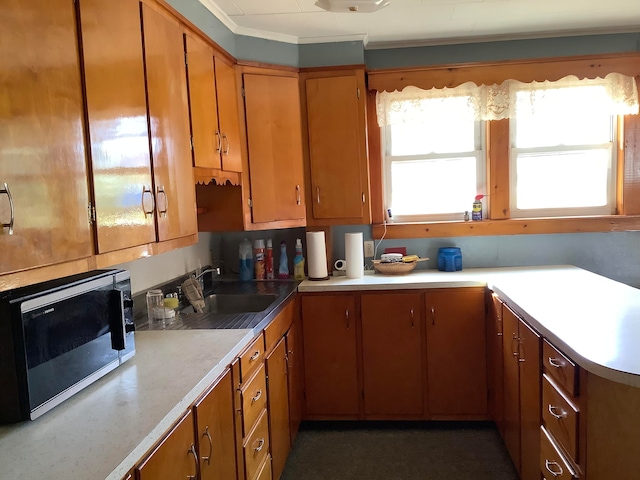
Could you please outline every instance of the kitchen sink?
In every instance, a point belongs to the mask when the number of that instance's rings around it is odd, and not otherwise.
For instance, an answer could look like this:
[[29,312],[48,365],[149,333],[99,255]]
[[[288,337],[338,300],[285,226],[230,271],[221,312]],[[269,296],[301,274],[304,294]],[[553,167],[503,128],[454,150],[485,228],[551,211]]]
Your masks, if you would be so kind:
[[[276,299],[278,295],[272,294],[212,294],[205,297],[205,306],[202,313],[208,313],[231,314],[240,313],[261,312],[268,308]],[[187,314],[195,312],[192,306],[187,306],[181,313]]]

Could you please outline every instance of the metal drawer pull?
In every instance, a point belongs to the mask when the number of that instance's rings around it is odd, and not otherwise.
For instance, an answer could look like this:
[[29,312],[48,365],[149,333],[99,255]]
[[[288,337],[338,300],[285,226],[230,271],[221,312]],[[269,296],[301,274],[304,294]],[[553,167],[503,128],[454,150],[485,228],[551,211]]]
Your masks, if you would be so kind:
[[301,193],[300,185],[296,185],[296,203],[297,205],[301,205],[301,198],[300,191]]
[[223,141],[226,141],[226,147],[223,152],[224,155],[229,155],[230,145],[230,143],[226,134],[222,134],[222,137]]
[[217,138],[217,142],[216,153],[220,154],[222,151],[222,139],[219,131],[217,130],[216,129],[215,134]]
[[13,236],[13,229],[15,216],[15,212],[14,205],[11,193],[7,182],[3,183],[4,188],[0,190],[0,194],[6,194],[8,198],[9,202],[10,212],[10,219],[9,223],[3,223],[0,225],[4,228],[8,227],[8,234]]
[[317,187],[316,189],[317,193],[316,197],[317,203],[318,204],[320,204],[320,187]]
[[[566,412],[559,408],[551,405],[550,403],[548,406],[548,410],[551,415],[555,418],[557,419],[561,419],[567,416]],[[558,411],[561,413],[556,413]]]
[[259,438],[258,445],[259,443],[258,447],[257,447],[253,449],[257,452],[261,451],[265,443],[265,439],[263,438],[261,438],[260,440]]
[[517,336],[517,334],[515,333],[513,333],[513,337],[511,343],[511,348],[513,356],[516,357],[518,356],[518,352],[513,350],[513,342],[516,341],[516,342],[520,340]]
[[197,480],[199,477],[199,463],[197,455],[194,444],[191,444],[191,448],[187,452],[193,455],[195,463],[195,467],[196,471],[195,475],[189,475],[188,478],[190,480]]
[[[155,207],[154,197],[152,191],[151,187],[147,188],[144,184],[143,186],[142,195],[142,207],[145,217],[149,215],[153,215],[153,214]],[[151,209],[149,210],[148,211],[145,207],[145,195],[148,193],[151,200]]]
[[157,188],[158,204],[159,202],[160,194],[162,194],[164,198],[164,209],[159,209],[159,212],[161,216],[166,216],[168,209],[168,198],[164,186],[158,186]]
[[[548,471],[555,477],[561,476],[563,474],[563,470],[560,464],[554,461],[545,460],[545,466]],[[554,466],[559,470],[553,470],[549,467]]]
[[549,364],[553,367],[558,368],[562,368],[566,366],[566,364],[563,360],[550,357],[548,359]]
[[435,317],[435,308],[433,307],[431,307],[432,319],[432,324],[434,327],[436,323],[435,322],[436,318]]
[[208,464],[206,465],[210,465],[210,461],[212,456],[213,451],[212,438],[209,431],[209,427],[207,426],[205,427],[205,431],[202,436],[203,437],[207,436],[206,437],[208,438],[209,446],[209,455],[207,456],[203,456],[200,458]]
[[252,398],[252,403],[256,402],[260,398],[262,394],[262,390],[261,389],[257,391],[255,396],[253,397]]
[[253,361],[257,359],[260,355],[260,351],[256,351],[250,358],[250,361]]
[[412,308],[410,309],[411,321],[411,327],[414,328],[414,309]]
[[350,327],[349,314],[349,309],[347,309],[346,308],[345,313],[347,324],[347,329],[351,328]]

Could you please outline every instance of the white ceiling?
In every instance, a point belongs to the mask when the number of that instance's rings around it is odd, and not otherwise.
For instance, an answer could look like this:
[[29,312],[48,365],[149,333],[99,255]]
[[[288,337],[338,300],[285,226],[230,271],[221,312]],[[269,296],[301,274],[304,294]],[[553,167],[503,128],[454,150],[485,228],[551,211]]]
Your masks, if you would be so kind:
[[375,13],[329,13],[315,6],[315,0],[199,0],[234,33],[298,44],[361,40],[369,48],[409,45],[425,45],[508,39],[531,38],[601,33],[640,32],[640,0],[392,0],[390,5]]

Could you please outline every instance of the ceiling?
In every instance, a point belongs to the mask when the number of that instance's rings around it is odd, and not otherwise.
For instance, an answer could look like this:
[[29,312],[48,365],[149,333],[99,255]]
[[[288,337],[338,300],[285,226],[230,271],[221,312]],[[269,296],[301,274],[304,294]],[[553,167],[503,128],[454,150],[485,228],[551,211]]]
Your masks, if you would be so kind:
[[315,6],[315,0],[199,0],[235,34],[245,35],[298,44],[359,40],[369,49],[400,46],[448,44],[467,42],[607,33],[640,32],[640,0],[392,0],[390,5],[375,13],[332,13]]

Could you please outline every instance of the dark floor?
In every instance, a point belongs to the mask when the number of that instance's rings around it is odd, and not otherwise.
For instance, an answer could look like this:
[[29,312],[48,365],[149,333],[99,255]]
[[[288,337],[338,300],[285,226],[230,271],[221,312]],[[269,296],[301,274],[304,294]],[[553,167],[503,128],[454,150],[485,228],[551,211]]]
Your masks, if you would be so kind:
[[305,422],[302,426],[287,461],[281,480],[349,480],[353,479],[380,480],[406,480],[410,479],[435,480],[517,480],[518,476],[499,435],[493,424],[484,422]]

